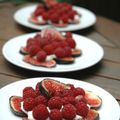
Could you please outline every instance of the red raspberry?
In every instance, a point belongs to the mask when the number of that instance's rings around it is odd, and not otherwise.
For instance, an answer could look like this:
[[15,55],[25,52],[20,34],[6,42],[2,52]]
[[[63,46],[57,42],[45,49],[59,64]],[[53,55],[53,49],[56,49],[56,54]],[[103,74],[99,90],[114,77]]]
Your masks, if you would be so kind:
[[69,19],[69,17],[65,14],[60,17],[60,18],[63,22],[64,23],[68,23]]
[[47,55],[45,51],[42,50],[40,51],[36,54],[37,60],[41,62],[45,61]]
[[53,48],[52,44],[47,44],[49,45],[46,45],[43,49],[47,54],[48,55],[52,54],[54,50],[54,46]]
[[55,109],[53,108],[60,109],[61,109],[62,105],[62,102],[60,97],[56,96],[51,98],[50,99],[48,102],[48,107],[51,109]]
[[37,105],[42,104],[47,105],[47,99],[43,96],[40,95],[36,97],[35,100],[35,104]]
[[62,112],[61,114],[60,110],[56,109],[52,109],[50,113],[50,119],[53,120],[62,120]]
[[75,97],[76,104],[77,103],[81,101],[85,103],[87,103],[87,102],[84,96],[83,95],[79,95]]
[[56,48],[54,52],[55,54],[58,58],[62,58],[65,57],[65,52],[63,48],[61,47],[57,47],[59,48]]
[[79,95],[80,95],[84,96],[85,94],[85,92],[83,88],[78,87],[74,89],[73,92],[75,97]]
[[77,103],[76,106],[76,110],[77,114],[83,116],[81,117],[86,117],[88,113],[89,109],[87,105],[86,103],[85,105],[85,103],[81,101]]
[[59,22],[59,18],[58,14],[54,13],[52,15],[51,13],[50,20],[54,23],[58,23]]
[[66,32],[66,33],[65,37],[68,38],[72,38],[72,33],[70,32]]
[[75,118],[76,114],[76,109],[72,104],[68,104],[66,105],[62,108],[62,112],[63,118],[69,120],[73,120]]
[[42,15],[42,16],[44,20],[48,20],[49,18],[49,14],[46,12],[45,11]]
[[39,106],[34,107],[32,113],[33,113],[33,117],[37,120],[46,120],[48,118],[49,114],[49,113],[46,106],[42,104],[37,105]]
[[69,103],[73,105],[77,104],[76,103],[75,98],[71,96],[67,96],[67,97],[62,98],[62,104],[64,105]]
[[61,47],[65,47],[69,45],[68,44],[66,41],[63,41],[59,42],[59,43]]
[[40,52],[40,47],[37,45],[32,45],[28,47],[28,53],[32,56],[36,55],[38,52],[39,50]]
[[27,111],[31,111],[35,106],[35,102],[34,98],[26,98],[23,103],[23,108]]
[[68,44],[71,48],[75,48],[76,44],[74,39],[70,38],[66,38],[66,40]]
[[36,85],[35,90],[36,94],[39,95],[41,94],[40,89],[40,83],[39,81]]
[[30,98],[35,98],[37,95],[35,91],[32,87],[27,87],[23,89],[23,99]]
[[56,48],[60,47],[60,43],[55,41],[52,43],[53,48],[56,49]]
[[64,46],[65,56],[68,57],[72,55],[72,50],[69,46],[66,46],[65,48]]
[[70,89],[66,89],[62,91],[62,97],[73,96],[74,96],[73,91]]

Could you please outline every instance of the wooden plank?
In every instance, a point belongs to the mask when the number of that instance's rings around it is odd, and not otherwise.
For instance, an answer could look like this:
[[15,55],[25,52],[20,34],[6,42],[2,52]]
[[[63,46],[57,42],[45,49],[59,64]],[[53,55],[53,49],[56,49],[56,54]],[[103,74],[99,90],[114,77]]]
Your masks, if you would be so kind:
[[104,49],[104,59],[112,62],[120,63],[120,49],[116,48],[107,47],[103,47]]
[[116,46],[105,38],[105,37],[98,33],[94,31],[90,33],[86,35],[86,36],[100,44],[100,45],[105,46],[111,47],[115,47]]
[[110,20],[107,19],[100,16],[98,16],[97,19],[97,23],[95,24],[95,28],[97,32],[98,32],[103,36],[114,44],[118,47],[120,48],[120,23]]
[[113,79],[120,80],[120,64],[116,63],[114,63],[110,61],[103,60],[99,65],[99,67],[98,65],[99,69],[100,70],[96,71],[95,75],[96,75],[108,78]]
[[21,79],[16,77],[11,76],[3,75],[5,74],[0,74],[0,88],[1,88],[13,82],[19,81]]

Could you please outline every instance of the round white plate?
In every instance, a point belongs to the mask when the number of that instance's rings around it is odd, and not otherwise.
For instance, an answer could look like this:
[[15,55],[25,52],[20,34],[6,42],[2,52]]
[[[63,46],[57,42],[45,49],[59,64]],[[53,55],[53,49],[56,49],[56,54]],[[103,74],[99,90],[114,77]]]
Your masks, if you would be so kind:
[[[75,9],[80,15],[81,13],[80,22],[79,24],[72,24],[62,28],[58,27],[55,27],[57,30],[62,31],[71,31],[83,29],[93,25],[93,23],[94,25],[96,21],[96,17],[94,13],[84,8],[80,7],[78,7],[74,6],[73,9]],[[30,5],[32,6],[27,6],[16,11],[14,15],[14,18],[16,22],[22,25],[33,29],[40,30],[44,29],[48,27],[52,27],[54,26],[48,25],[36,25],[28,21],[28,20],[30,17],[32,12],[35,10],[36,6],[37,5]]]
[[97,63],[103,58],[104,53],[103,49],[100,45],[93,41],[85,37],[75,34],[73,34],[73,38],[74,38],[77,44],[76,48],[80,48],[82,51],[82,55],[78,57],[75,58],[75,62],[71,64],[58,64],[54,67],[52,68],[48,68],[37,66],[32,65],[23,61],[23,55],[19,53],[21,47],[26,45],[26,42],[28,38],[32,37],[37,33],[29,33],[31,34],[22,35],[14,38],[10,40],[4,45],[2,50],[3,54],[6,59],[7,60],[11,63],[17,66],[31,70],[37,71],[52,72],[67,72],[71,71],[80,70],[84,69],[96,64]]
[[[103,89],[95,85],[85,82],[72,79],[66,78],[58,78],[50,77],[48,78],[55,79],[64,83],[68,83],[76,85],[74,86],[77,87],[81,87],[85,89],[93,92],[97,95],[102,99],[102,105],[98,110],[100,119],[98,120],[119,120],[120,116],[120,109],[119,105],[113,96],[109,93]],[[0,120],[21,120],[21,118],[14,115],[10,110],[9,104],[9,100],[10,96],[16,95],[21,96],[22,96],[22,91],[24,87],[29,86],[33,86],[31,87],[35,88],[36,83],[44,79],[43,77],[39,78],[35,78],[27,79],[16,82],[15,82],[4,87],[0,89],[0,98],[1,96],[0,103]]]

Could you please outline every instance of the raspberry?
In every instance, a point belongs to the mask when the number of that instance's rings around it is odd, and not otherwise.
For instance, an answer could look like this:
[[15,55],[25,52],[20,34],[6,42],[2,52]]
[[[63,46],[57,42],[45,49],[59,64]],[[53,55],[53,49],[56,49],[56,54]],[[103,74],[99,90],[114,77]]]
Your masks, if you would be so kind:
[[61,109],[62,105],[62,102],[60,97],[55,96],[55,97],[50,98],[50,100],[48,102],[48,107],[51,109],[55,109],[53,108],[60,109]]
[[75,97],[79,95],[80,95],[84,96],[85,94],[85,93],[84,89],[83,89],[79,87],[78,87],[73,90],[74,94]]
[[23,108],[27,111],[31,111],[35,106],[35,102],[34,98],[26,98],[23,103]]
[[65,55],[67,57],[72,55],[72,51],[70,47],[69,46],[65,46],[67,47],[64,47]]
[[59,42],[56,42],[56,41],[52,43],[53,48],[56,49],[57,47],[61,47],[60,46]]
[[68,44],[66,41],[63,41],[59,42],[59,43],[61,47],[65,47],[69,45]]
[[49,14],[46,12],[45,11],[42,15],[42,16],[44,20],[48,20],[49,18]]
[[76,110],[77,114],[83,116],[81,117],[86,117],[88,113],[89,109],[88,111],[88,106],[83,102],[82,101],[78,102],[75,106],[76,106]]
[[59,58],[63,58],[65,56],[65,52],[63,48],[59,47],[57,48],[56,48],[54,52],[57,57]]
[[45,61],[47,55],[45,51],[42,50],[40,51],[36,54],[37,60],[41,62]]
[[70,32],[66,32],[66,33],[65,37],[68,38],[72,38],[72,33]]
[[73,96],[74,95],[72,90],[70,89],[66,89],[62,91],[62,97]]
[[36,55],[37,53],[40,49],[41,48],[37,45],[32,45],[28,47],[28,53],[32,56]]
[[38,95],[42,94],[40,92],[40,83],[39,81],[36,85],[35,90],[36,94]]
[[33,117],[37,120],[46,120],[48,118],[49,114],[49,113],[46,106],[42,104],[40,104],[35,107],[33,109],[32,114],[33,112]]
[[66,38],[66,40],[68,44],[71,48],[75,48],[76,44],[74,40],[75,39],[70,38]]
[[71,96],[67,96],[67,97],[62,98],[62,104],[64,105],[69,103],[73,105],[77,104],[76,103],[75,98]]
[[54,23],[58,23],[59,22],[59,18],[58,14],[54,13],[52,15],[51,13],[50,20]]
[[85,103],[87,103],[87,102],[84,96],[83,95],[79,95],[75,97],[76,104],[77,103],[81,101]]
[[23,99],[30,98],[35,98],[37,95],[35,91],[32,87],[27,87],[23,89]]
[[61,114],[60,110],[56,109],[52,109],[54,110],[51,110],[50,115],[50,119],[53,120],[62,120],[62,112]]
[[54,50],[54,47],[50,44],[48,45],[46,45],[43,49],[47,54],[48,55],[52,54]]
[[40,95],[36,97],[35,100],[35,104],[37,105],[42,104],[47,105],[47,99],[43,96]]
[[60,18],[64,23],[68,23],[69,19],[69,17],[65,14],[60,17]]
[[75,118],[76,114],[76,109],[72,104],[68,104],[66,105],[62,108],[62,112],[63,118],[69,120],[73,120]]

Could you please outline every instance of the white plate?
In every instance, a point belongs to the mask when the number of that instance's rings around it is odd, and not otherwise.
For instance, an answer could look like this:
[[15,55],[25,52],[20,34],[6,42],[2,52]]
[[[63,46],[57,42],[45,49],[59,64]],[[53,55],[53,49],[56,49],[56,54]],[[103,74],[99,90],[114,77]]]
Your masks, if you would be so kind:
[[[75,7],[73,7],[80,15],[81,13],[80,22],[79,24],[67,25],[69,26],[61,28],[59,27],[55,27],[57,30],[62,31],[71,31],[83,29],[93,25],[93,23],[94,25],[96,21],[96,17],[94,13],[84,8],[80,7],[73,6]],[[24,26],[34,29],[39,30],[49,27],[51,27],[51,25],[36,25],[32,23],[31,24],[28,20],[30,17],[31,13],[35,10],[36,6],[37,5],[30,5],[32,6],[27,6],[16,11],[14,15],[14,18],[16,22]]]
[[[66,83],[70,83],[75,85],[75,87],[81,87],[85,89],[93,92],[99,96],[102,100],[102,105],[98,110],[100,117],[100,119],[98,120],[119,120],[120,116],[120,109],[119,105],[113,96],[109,93],[103,89],[97,86],[86,82],[80,81],[75,80],[66,78],[56,78],[52,77],[52,78],[60,81]],[[0,109],[1,107],[0,116],[0,120],[20,120],[22,119],[14,115],[13,114],[10,110],[9,105],[9,97],[13,95],[23,96],[22,95],[22,91],[24,87],[29,86],[33,86],[31,87],[35,88],[36,83],[44,79],[43,77],[39,78],[33,78],[20,81],[16,82],[15,82],[4,87],[0,90]]]
[[76,48],[80,48],[82,51],[82,55],[78,57],[75,58],[75,62],[72,64],[58,64],[54,67],[52,68],[48,68],[37,66],[32,65],[27,63],[23,61],[23,55],[20,54],[19,51],[21,47],[21,46],[25,46],[26,44],[27,39],[34,36],[37,33],[29,33],[31,34],[22,35],[14,38],[10,40],[4,45],[2,50],[3,54],[6,59],[7,60],[11,63],[17,66],[31,70],[37,71],[52,72],[67,72],[71,71],[80,70],[87,68],[99,62],[103,57],[104,52],[102,47],[100,45],[93,41],[85,37],[75,34],[73,34],[73,38],[74,38],[77,44]]

